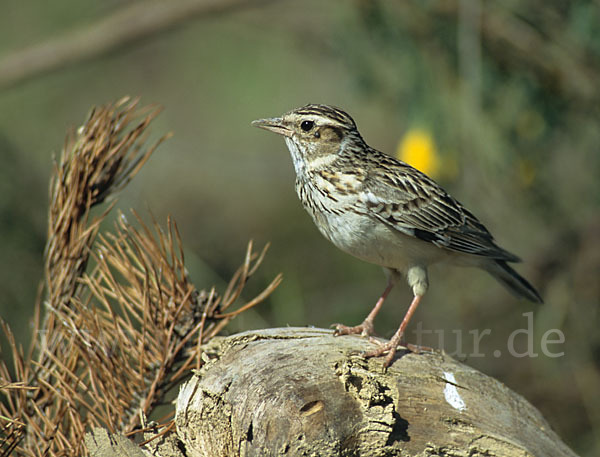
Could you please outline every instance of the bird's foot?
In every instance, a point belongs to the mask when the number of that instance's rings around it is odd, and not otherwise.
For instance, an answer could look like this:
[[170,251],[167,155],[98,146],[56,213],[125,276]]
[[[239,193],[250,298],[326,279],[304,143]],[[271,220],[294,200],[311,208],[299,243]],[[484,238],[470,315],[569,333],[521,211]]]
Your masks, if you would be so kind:
[[393,337],[389,342],[385,343],[372,339],[371,341],[377,344],[379,347],[373,350],[363,353],[364,358],[380,357],[386,354],[384,360],[384,367],[386,368],[390,366],[393,361],[399,345],[403,346],[412,351],[412,350],[403,344],[403,333],[396,333]]
[[334,324],[331,326],[335,328],[334,336],[346,335],[357,334],[364,336],[370,336],[374,334],[374,327],[372,321],[365,320],[360,325],[354,326],[346,326],[342,324]]
[[386,354],[384,361],[384,367],[386,368],[390,366],[395,357],[398,347],[404,348],[413,353],[418,354],[424,352],[436,352],[433,348],[425,346],[416,345],[404,342],[403,336],[397,337],[395,336],[389,342],[383,343],[379,340],[372,338],[368,339],[374,344],[378,345],[379,348],[363,353],[364,358],[380,357]]

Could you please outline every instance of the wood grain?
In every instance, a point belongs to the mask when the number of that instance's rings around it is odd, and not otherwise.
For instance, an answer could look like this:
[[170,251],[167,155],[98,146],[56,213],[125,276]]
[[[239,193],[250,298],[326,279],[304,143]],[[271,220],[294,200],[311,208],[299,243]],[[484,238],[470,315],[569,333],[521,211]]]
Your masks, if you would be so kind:
[[574,456],[535,408],[523,398],[499,382],[441,353],[401,353],[387,371],[383,370],[381,359],[364,360],[359,354],[376,344],[357,336],[334,337],[331,331],[305,328],[284,328],[253,331],[213,340],[204,355],[210,360],[182,389],[177,401],[176,422],[179,436],[190,456],[294,456],[298,455],[333,456],[392,456],[441,455],[464,456]]

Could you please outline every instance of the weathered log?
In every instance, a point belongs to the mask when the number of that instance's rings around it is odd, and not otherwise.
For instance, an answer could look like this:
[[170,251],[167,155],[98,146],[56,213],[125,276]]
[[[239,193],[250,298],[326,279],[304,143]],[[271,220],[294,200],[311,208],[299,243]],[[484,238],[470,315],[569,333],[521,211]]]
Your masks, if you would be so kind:
[[[497,381],[439,352],[401,353],[387,371],[383,369],[382,359],[364,359],[359,353],[372,348],[373,342],[357,336],[333,337],[332,331],[306,328],[286,328],[254,331],[212,340],[205,350],[206,364],[182,387],[177,400],[176,421],[177,431],[160,437],[142,448],[144,455],[161,457],[300,456],[501,456],[505,457],[518,456],[576,456],[553,431],[537,410],[523,398]],[[92,456],[138,457],[141,451],[124,437],[97,428],[86,436],[86,443]]]
[[575,456],[551,429],[539,412],[523,398],[496,380],[456,361],[444,353],[401,353],[387,371],[383,370],[382,359],[364,359],[359,353],[373,348],[373,342],[357,336],[334,337],[331,331],[306,328],[286,328],[253,331],[213,340],[204,354],[211,360],[182,387],[177,402],[176,422],[179,439],[184,443],[187,456],[431,456]]

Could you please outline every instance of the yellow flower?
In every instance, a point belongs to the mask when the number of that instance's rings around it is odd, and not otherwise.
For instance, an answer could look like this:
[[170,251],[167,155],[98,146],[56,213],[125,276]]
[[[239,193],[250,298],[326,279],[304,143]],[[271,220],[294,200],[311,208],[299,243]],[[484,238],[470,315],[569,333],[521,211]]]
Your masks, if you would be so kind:
[[409,129],[397,146],[396,155],[399,159],[411,165],[422,172],[432,177],[438,176],[440,171],[440,158],[438,154],[435,142],[430,132],[426,130],[417,128]]

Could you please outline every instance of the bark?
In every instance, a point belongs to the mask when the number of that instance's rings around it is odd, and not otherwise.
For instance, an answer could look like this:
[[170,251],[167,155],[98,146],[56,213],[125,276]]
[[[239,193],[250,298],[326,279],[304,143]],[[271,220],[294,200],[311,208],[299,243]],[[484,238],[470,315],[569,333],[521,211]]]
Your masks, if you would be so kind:
[[[250,456],[475,456],[576,456],[553,431],[538,411],[523,398],[499,382],[441,353],[401,353],[387,371],[382,368],[382,359],[365,359],[359,354],[375,344],[358,336],[334,337],[329,330],[301,328],[285,328],[253,331],[214,340],[205,348],[204,357],[208,361],[181,389],[176,406],[177,449],[189,457]],[[167,457],[168,453],[155,448],[150,454]]]
[[253,331],[214,341],[206,353],[212,359],[181,390],[177,403],[176,424],[189,456],[400,456],[434,455],[469,456],[574,456],[533,406],[501,383],[441,353],[402,353],[386,372],[380,359],[365,360],[360,354],[375,344],[356,336],[334,337],[331,331],[305,328],[288,328]]

